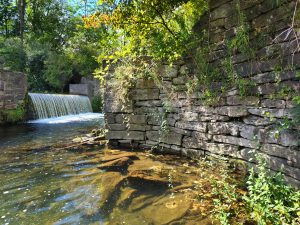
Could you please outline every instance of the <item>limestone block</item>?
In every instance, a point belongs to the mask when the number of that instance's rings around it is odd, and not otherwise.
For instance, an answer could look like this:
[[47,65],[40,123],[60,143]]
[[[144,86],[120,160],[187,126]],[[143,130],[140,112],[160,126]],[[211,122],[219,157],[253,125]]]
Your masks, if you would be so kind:
[[151,129],[151,126],[142,124],[129,124],[127,127],[128,130],[133,131],[146,131]]
[[132,102],[127,103],[124,107],[123,104],[116,100],[112,101],[107,100],[106,102],[105,100],[104,108],[104,112],[112,113],[113,111],[113,113],[118,112],[132,112],[133,110],[132,106]]
[[144,115],[140,115],[124,114],[117,114],[116,113],[115,118],[116,123],[124,123],[141,124],[146,124],[146,116]]
[[259,147],[259,143],[255,141],[252,141],[247,139],[241,138],[230,136],[218,135],[214,135],[213,138],[214,141],[224,143],[235,145],[251,148],[255,149]]
[[246,105],[253,106],[258,106],[260,101],[258,97],[254,96],[241,97],[239,96],[231,96],[227,97],[227,104],[230,105],[241,105],[248,106]]
[[214,114],[214,110],[215,111],[213,107],[205,106],[193,106],[192,109],[193,112],[197,112],[201,115],[209,115]]
[[111,130],[112,131],[122,131],[127,130],[126,125],[124,124],[107,124],[107,129]]
[[212,143],[207,143],[206,146],[206,150],[214,154],[223,155],[228,155],[234,157],[238,154],[239,148],[238,146],[228,144]]
[[299,134],[294,130],[295,131],[289,130],[285,130],[280,132],[279,143],[284,146],[300,146],[300,141]]
[[180,134],[175,133],[166,131],[167,132],[153,131],[147,131],[146,134],[147,139],[154,141],[160,142],[168,144],[179,145],[180,147],[182,139],[182,135]]
[[279,88],[277,84],[271,83],[265,83],[267,84],[262,84],[256,87],[255,86],[254,92],[257,93],[261,95],[268,95],[275,94],[278,90]]
[[197,149],[206,149],[206,142],[202,140],[194,138],[195,137],[184,137],[182,141],[182,145],[183,147],[188,149],[192,148]]
[[268,143],[279,144],[279,135],[277,129],[267,127],[266,129],[259,129],[257,136],[258,141],[259,141],[263,143]]
[[172,132],[180,134],[187,136],[191,136],[192,134],[192,132],[187,130],[182,129],[174,127],[170,127],[169,130]]
[[240,117],[247,116],[249,114],[246,107],[242,106],[223,106],[225,107],[220,107],[216,108],[216,112],[219,114],[224,115],[226,115],[230,117]]
[[212,139],[212,135],[207,133],[203,133],[195,131],[192,133],[192,137],[198,140],[208,141]]
[[278,109],[260,108],[250,108],[249,107],[248,112],[254,115],[258,115],[259,116],[273,118],[273,117],[277,118],[281,118],[285,117],[292,118],[291,110],[287,109]]
[[261,101],[261,106],[267,108],[285,108],[286,104],[287,103],[283,100],[277,100],[265,99]]
[[155,83],[152,79],[138,79],[136,83],[135,87],[139,89],[150,89],[157,88],[156,84]]
[[204,157],[205,155],[205,151],[197,149],[198,150],[194,149],[182,148],[181,153],[183,156],[197,159],[201,157]]
[[145,134],[144,132],[134,131],[108,131],[106,135],[106,138],[109,140],[114,139],[118,140],[122,139],[127,140],[144,140],[145,138]]
[[294,71],[286,71],[288,72],[283,72],[279,74],[274,72],[269,72],[256,75],[254,77],[250,78],[255,82],[259,84],[262,84],[271,82],[275,82],[287,80],[295,78],[296,76]]
[[240,136],[246,139],[251,140],[255,140],[257,137],[259,130],[260,129],[255,126],[247,125],[241,125],[240,128]]
[[131,91],[131,96],[132,100],[158,100],[159,98],[159,90],[157,89],[135,89]]
[[179,76],[181,77],[173,78],[173,80],[172,81],[174,85],[182,85],[186,84],[187,80],[187,77],[183,76]]
[[207,123],[205,122],[190,122],[178,121],[177,123],[176,121],[175,127],[182,129],[190,130],[194,131],[198,131],[204,133],[207,131]]
[[227,116],[213,115],[209,116],[200,116],[198,117],[198,121],[206,122],[207,120],[207,122],[211,122],[224,121],[225,122],[230,120],[231,119]]
[[239,133],[239,125],[237,123],[223,122],[217,122],[215,123],[208,123],[208,132],[211,134],[229,134],[235,136],[237,136]]
[[300,153],[298,150],[294,149],[290,149],[279,145],[271,144],[263,144],[260,149],[263,153],[264,152],[269,155],[287,159],[287,164],[294,167],[300,168]]
[[138,101],[134,103],[134,105],[140,107],[140,106],[147,107],[153,107],[162,106],[162,101],[158,100],[147,100],[145,101]]
[[104,118],[107,124],[111,124],[115,123],[115,114],[111,113],[105,113],[104,116]]
[[273,118],[274,119],[271,119],[267,117],[250,116],[246,116],[248,117],[243,118],[243,122],[246,124],[258,126],[263,126],[272,124],[277,121],[277,120]]
[[186,121],[190,121],[188,122],[194,121],[198,121],[198,113],[190,112],[185,112],[181,114],[181,120]]
[[178,66],[176,65],[171,66],[167,65],[161,65],[159,68],[158,72],[162,77],[167,78],[173,78],[177,77],[178,73]]

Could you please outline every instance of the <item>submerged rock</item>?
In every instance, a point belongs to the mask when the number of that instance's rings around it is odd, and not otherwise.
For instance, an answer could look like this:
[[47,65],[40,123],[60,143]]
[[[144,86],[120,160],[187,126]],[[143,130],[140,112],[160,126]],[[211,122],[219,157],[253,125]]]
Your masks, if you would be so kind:
[[112,169],[122,167],[124,167],[129,165],[133,162],[132,161],[130,158],[126,157],[122,157],[111,161],[109,161],[98,166],[99,169]]

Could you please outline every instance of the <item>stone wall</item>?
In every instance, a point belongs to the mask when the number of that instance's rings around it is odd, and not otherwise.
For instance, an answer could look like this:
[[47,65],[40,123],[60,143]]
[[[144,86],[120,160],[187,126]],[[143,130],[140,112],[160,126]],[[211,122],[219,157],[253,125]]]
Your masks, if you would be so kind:
[[25,112],[24,108],[21,109],[21,106],[23,106],[25,99],[27,91],[27,83],[26,76],[22,73],[3,70],[0,70],[0,125],[1,123],[10,122],[16,122],[14,121],[10,121],[10,120],[15,118],[8,118],[9,116],[7,115],[13,115],[14,109],[16,111],[18,107],[19,112],[15,119],[17,120],[22,119],[21,111]]
[[[232,89],[219,96],[216,104],[208,105],[203,99],[204,94],[200,89],[191,94],[187,94],[187,83],[195,77],[195,65],[188,59],[171,66],[162,64],[158,66],[157,73],[162,80],[163,86],[159,85],[151,79],[139,79],[129,93],[129,99],[125,108],[116,95],[118,88],[112,71],[107,80],[105,102],[105,112],[106,125],[109,130],[107,137],[112,145],[143,148],[158,148],[170,153],[192,156],[202,156],[206,155],[221,156],[226,156],[242,160],[251,164],[254,152],[260,152],[266,155],[270,169],[283,171],[289,181],[297,185],[300,185],[300,161],[299,128],[293,126],[287,127],[283,125],[293,120],[292,110],[294,106],[289,94],[282,94],[286,89],[300,95],[300,84],[298,75],[300,67],[300,53],[296,45],[295,36],[290,33],[284,31],[289,28],[295,5],[295,1],[288,1],[279,7],[272,1],[255,0],[257,1],[241,1],[240,7],[246,17],[251,30],[250,37],[250,43],[257,45],[256,57],[249,58],[237,51],[233,58],[234,68],[240,77],[250,80],[255,84],[247,95],[241,97],[237,89]],[[238,22],[236,10],[236,1],[228,0],[213,0],[210,4],[210,14],[203,17],[195,28],[195,33],[205,29],[209,30],[212,49],[208,62],[215,67],[221,67],[227,51],[225,44],[227,39],[235,35]],[[293,70],[287,69],[292,64]],[[285,68],[278,71],[278,67]],[[284,35],[278,36],[283,31]]]
[[95,78],[87,78],[83,77],[81,80],[80,84],[69,84],[69,92],[70,94],[83,95],[88,96],[90,99],[95,96],[102,96],[103,94],[103,89],[100,85],[100,83],[99,79]]

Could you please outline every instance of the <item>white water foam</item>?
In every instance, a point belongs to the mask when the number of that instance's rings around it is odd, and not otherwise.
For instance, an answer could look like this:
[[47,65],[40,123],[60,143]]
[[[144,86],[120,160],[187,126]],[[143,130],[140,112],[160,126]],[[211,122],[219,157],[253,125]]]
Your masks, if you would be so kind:
[[58,117],[42,119],[28,121],[27,123],[40,124],[60,124],[74,122],[81,122],[90,121],[103,118],[104,116],[104,114],[100,113],[81,113],[83,114],[70,115]]

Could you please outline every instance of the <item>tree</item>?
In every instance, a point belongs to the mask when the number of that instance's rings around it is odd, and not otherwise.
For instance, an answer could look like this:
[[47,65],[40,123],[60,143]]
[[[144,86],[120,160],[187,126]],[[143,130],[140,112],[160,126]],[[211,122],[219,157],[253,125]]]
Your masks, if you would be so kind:
[[25,14],[26,4],[26,0],[19,0],[17,1],[19,20],[19,36],[21,41],[21,45],[23,49],[24,42],[24,38],[25,22]]
[[0,0],[0,33],[5,35],[6,39],[8,37],[14,32],[15,28],[16,21],[17,15],[17,8],[15,4],[14,6],[14,1],[10,0]]
[[102,2],[102,10],[88,17],[84,18],[86,27],[99,27],[104,26],[111,35],[111,39],[115,40],[116,46],[107,45],[111,54],[104,55],[99,61],[107,59],[118,59],[126,57],[136,58],[145,55],[150,56],[155,59],[165,59],[172,61],[177,59],[189,51],[189,44],[193,35],[192,29],[195,23],[207,8],[207,2],[204,0],[168,0],[164,1],[156,0],[107,0]]

